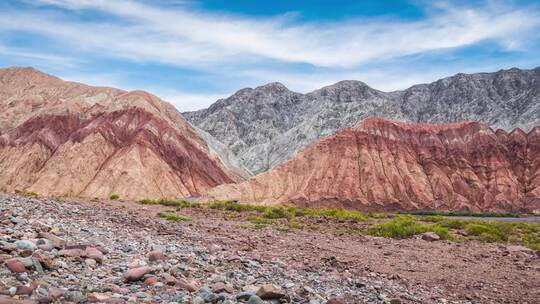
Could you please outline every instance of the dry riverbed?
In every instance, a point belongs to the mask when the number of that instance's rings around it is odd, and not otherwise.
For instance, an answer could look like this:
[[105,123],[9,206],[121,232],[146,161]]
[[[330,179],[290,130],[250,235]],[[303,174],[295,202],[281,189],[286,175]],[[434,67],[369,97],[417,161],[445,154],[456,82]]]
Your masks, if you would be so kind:
[[[136,302],[159,303],[460,303],[535,303],[540,297],[540,260],[537,251],[520,246],[472,241],[427,241],[417,237],[401,240],[363,235],[355,232],[364,229],[367,223],[329,219],[307,219],[301,223],[307,229],[289,229],[277,219],[272,224],[256,223],[252,215],[205,208],[188,208],[177,211],[165,206],[116,201],[92,202],[83,200],[34,198],[4,194],[0,196],[0,303],[14,303],[18,299],[26,299],[29,303],[40,302],[109,303]],[[169,220],[156,215],[168,215],[183,216],[178,220]]]

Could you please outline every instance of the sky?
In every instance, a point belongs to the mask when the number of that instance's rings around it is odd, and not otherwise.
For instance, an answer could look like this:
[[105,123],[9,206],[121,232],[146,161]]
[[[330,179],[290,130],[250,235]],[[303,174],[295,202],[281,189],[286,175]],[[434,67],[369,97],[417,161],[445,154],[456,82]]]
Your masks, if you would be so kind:
[[4,0],[0,2],[0,67],[31,66],[64,79],[94,85],[115,87],[127,90],[143,89],[150,92],[173,104],[181,111],[191,111],[207,107],[218,99],[226,97],[243,88],[260,86],[270,82],[281,82],[292,90],[306,93],[341,80],[354,79],[362,81],[376,89],[387,91],[404,89],[414,84],[430,82],[458,73],[490,72],[513,67],[529,69],[540,66],[540,3],[536,1],[458,1],[389,0],[383,1],[339,0],[276,0],[270,1],[240,0]]

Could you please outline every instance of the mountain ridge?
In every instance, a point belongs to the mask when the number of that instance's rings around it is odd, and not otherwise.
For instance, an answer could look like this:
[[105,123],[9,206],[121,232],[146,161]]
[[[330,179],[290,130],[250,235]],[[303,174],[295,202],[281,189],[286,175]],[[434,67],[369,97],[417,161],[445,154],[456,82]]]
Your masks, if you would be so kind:
[[303,207],[338,207],[374,211],[417,210],[432,209],[452,210],[540,212],[540,125],[526,133],[518,128],[510,132],[501,129],[495,130],[480,122],[466,122],[446,124],[427,124],[405,123],[378,118],[369,118],[355,125],[312,143],[296,156],[273,169],[238,184],[224,184],[208,190],[206,194],[209,199],[233,199],[238,201],[265,204],[293,204]]
[[540,67],[531,70],[509,69],[492,73],[460,74],[440,79],[431,83],[414,85],[406,90],[387,92],[377,90],[360,81],[347,80],[304,94],[291,91],[281,84],[272,83],[254,88],[242,89],[227,98],[221,99],[206,109],[182,113],[192,124],[205,131],[231,150],[239,162],[254,174],[260,173],[275,167],[296,154],[309,144],[320,138],[334,133],[343,128],[349,127],[370,116],[377,116],[404,121],[442,123],[467,120],[482,121],[493,127],[508,130],[518,127],[529,130],[540,123]]
[[83,84],[65,81],[32,68],[0,69],[0,167],[3,173],[0,177],[0,190],[12,192],[16,189],[48,195],[76,195],[105,198],[114,193],[126,199],[197,196],[208,188],[224,183],[233,182],[239,178],[208,146],[206,142],[172,105],[147,92],[141,91],[125,91],[112,88],[87,86]]

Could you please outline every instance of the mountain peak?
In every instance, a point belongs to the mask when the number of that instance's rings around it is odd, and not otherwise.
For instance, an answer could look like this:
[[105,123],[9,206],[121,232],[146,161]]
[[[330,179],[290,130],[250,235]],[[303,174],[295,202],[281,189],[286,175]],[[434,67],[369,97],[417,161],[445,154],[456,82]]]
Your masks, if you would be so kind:
[[289,91],[289,90],[286,86],[279,82],[272,82],[255,88],[255,90],[274,91]]

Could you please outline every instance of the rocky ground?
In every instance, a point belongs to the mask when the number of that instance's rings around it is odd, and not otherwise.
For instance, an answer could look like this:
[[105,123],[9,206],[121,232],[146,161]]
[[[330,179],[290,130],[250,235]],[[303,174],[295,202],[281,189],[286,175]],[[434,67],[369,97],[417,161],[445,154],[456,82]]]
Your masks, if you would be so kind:
[[429,242],[421,239],[395,240],[343,233],[338,235],[332,230],[282,232],[269,228],[258,230],[245,228],[245,219],[231,218],[219,210],[191,209],[185,211],[193,220],[176,222],[158,218],[154,215],[166,207],[147,206],[126,202],[90,202],[67,199],[57,200],[0,194],[0,303],[113,303],[130,302],[163,303],[441,303],[537,303],[540,298],[540,254],[519,246],[506,246],[473,242],[455,243],[444,241]]

